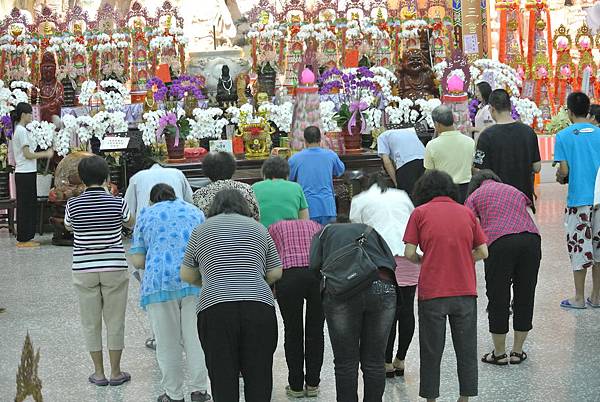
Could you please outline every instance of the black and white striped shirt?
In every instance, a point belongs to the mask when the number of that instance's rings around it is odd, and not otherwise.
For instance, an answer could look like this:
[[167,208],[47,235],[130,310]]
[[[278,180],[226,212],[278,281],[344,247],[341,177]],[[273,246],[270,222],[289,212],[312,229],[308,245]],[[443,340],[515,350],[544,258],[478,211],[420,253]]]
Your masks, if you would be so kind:
[[274,300],[272,292],[265,279],[266,271],[282,267],[274,242],[263,225],[250,218],[236,214],[221,214],[210,218],[194,230],[190,238],[184,258],[183,264],[191,268],[197,268],[201,271],[203,285],[199,300],[198,308],[199,312],[219,303],[245,301],[255,301],[274,306]]
[[74,233],[73,256],[73,271],[80,272],[98,272],[122,270],[128,269],[122,239],[122,224],[130,219],[130,212],[126,202],[121,198],[115,197],[99,187],[87,188],[80,196],[69,199],[65,211],[64,226],[71,227]]

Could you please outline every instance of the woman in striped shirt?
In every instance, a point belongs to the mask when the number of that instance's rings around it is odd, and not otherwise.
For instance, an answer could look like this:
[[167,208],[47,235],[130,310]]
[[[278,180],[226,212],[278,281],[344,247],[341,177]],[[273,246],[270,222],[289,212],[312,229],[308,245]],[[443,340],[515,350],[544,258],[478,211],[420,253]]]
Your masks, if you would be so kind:
[[[129,279],[121,232],[124,223],[129,224],[132,219],[128,206],[124,200],[110,194],[106,188],[109,175],[109,167],[105,160],[97,155],[80,160],[77,171],[86,189],[80,196],[69,199],[65,211],[64,223],[66,228],[74,232],[73,256],[73,282],[78,294],[82,326],[85,340],[95,367],[95,373],[89,376],[89,381],[97,386],[120,385],[130,380],[131,376],[120,368],[121,353],[124,346],[124,325]],[[103,363],[102,340],[102,320],[103,316],[107,331],[107,338],[111,367],[110,381],[105,378]]]
[[274,243],[265,227],[252,218],[252,211],[241,193],[235,189],[226,189],[216,194],[208,213],[208,220],[193,231],[187,247],[180,273],[182,280],[202,288],[198,308],[198,330],[211,382],[211,393],[216,401],[239,401],[239,372],[244,376],[245,398],[249,401],[267,401],[271,399],[273,354],[277,344],[277,325],[273,294],[269,286],[282,276],[282,265]]

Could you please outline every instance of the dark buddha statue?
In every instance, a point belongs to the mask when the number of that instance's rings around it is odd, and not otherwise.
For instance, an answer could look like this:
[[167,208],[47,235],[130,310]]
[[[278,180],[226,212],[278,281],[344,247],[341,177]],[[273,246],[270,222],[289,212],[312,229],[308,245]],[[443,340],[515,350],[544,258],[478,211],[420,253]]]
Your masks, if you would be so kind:
[[401,65],[396,73],[398,80],[398,95],[403,98],[408,98],[414,100],[423,98],[426,99],[439,96],[439,92],[435,86],[434,77],[434,73],[428,62],[425,59],[420,49],[411,49],[404,53]]
[[216,99],[218,103],[221,107],[227,107],[233,105],[237,102],[238,98],[237,92],[237,88],[235,88],[233,80],[230,75],[230,71],[228,65],[223,65],[222,69],[222,73],[218,80],[217,87],[217,92]]

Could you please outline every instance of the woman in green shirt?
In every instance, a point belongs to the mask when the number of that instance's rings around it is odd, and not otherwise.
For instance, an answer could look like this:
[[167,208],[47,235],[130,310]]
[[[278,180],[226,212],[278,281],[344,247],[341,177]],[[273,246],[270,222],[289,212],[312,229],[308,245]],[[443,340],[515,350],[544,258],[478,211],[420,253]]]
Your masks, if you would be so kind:
[[308,205],[301,186],[297,183],[287,180],[289,175],[290,169],[287,160],[280,157],[275,156],[269,158],[263,163],[262,170],[263,181],[254,184],[252,188],[258,201],[260,213],[260,222],[266,227],[281,220],[300,219],[308,220],[309,216]]

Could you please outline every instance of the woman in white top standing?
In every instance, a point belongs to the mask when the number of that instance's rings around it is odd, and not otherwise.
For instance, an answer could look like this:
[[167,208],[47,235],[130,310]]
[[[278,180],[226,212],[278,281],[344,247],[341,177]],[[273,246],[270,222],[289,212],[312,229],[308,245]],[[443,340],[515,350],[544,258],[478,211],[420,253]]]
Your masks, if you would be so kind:
[[489,98],[492,91],[491,85],[488,82],[482,81],[476,84],[475,96],[480,102],[478,110],[475,119],[474,126],[471,131],[473,135],[473,139],[477,142],[480,134],[488,127],[495,124],[495,122],[491,116],[490,107],[488,103]]
[[39,152],[35,152],[35,145],[29,132],[26,127],[32,120],[32,107],[30,104],[21,102],[15,108],[11,113],[11,118],[14,125],[14,131],[12,141],[12,145],[15,162],[15,174],[17,213],[17,248],[24,248],[36,247],[40,244],[31,240],[35,237],[37,198],[36,181],[37,165],[36,160],[43,158],[52,158],[54,153],[51,148],[45,151]]
[[378,173],[368,178],[367,189],[352,199],[350,211],[350,220],[354,223],[363,223],[371,226],[382,236],[395,256],[397,266],[395,272],[397,284],[397,300],[396,319],[398,323],[398,349],[395,357],[392,362],[393,351],[396,335],[396,329],[394,323],[389,337],[386,352],[386,377],[404,376],[404,361],[413,336],[415,327],[414,300],[419,274],[419,266],[409,261],[403,256],[405,246],[403,240],[405,229],[414,207],[406,191],[396,189],[388,186],[386,176],[382,173]]

